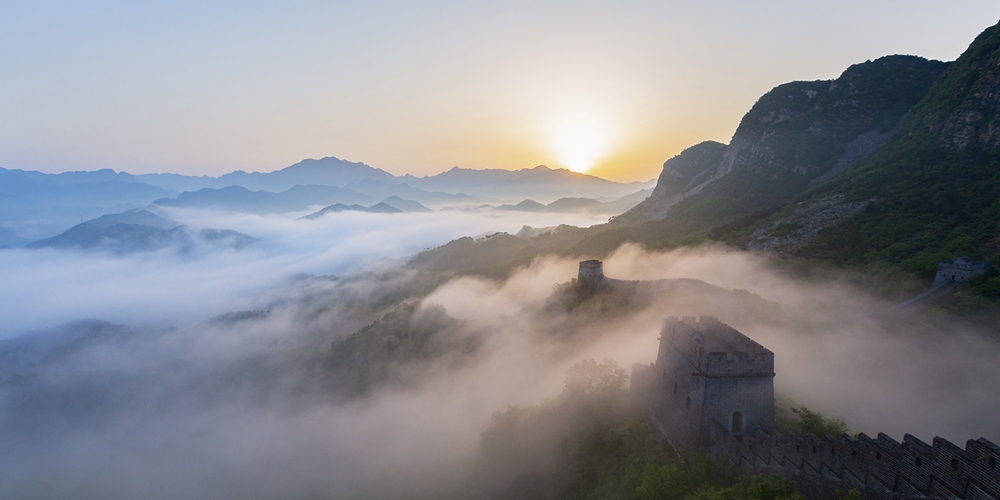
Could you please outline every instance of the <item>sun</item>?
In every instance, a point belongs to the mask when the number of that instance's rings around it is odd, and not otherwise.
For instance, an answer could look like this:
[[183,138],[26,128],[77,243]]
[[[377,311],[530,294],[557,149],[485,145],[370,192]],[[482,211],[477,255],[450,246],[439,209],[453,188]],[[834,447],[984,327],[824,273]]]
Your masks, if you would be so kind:
[[563,166],[573,171],[582,173],[590,170],[607,151],[610,143],[610,134],[607,126],[600,120],[589,117],[575,117],[558,122],[553,128],[551,148],[557,160]]

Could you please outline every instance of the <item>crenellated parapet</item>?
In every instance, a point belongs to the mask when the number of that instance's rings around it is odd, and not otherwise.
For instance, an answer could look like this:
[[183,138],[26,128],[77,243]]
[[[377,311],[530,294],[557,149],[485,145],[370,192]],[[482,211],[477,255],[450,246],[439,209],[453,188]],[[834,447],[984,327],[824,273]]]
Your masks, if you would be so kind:
[[858,489],[866,498],[896,500],[926,498],[963,499],[1000,499],[1000,447],[985,439],[969,440],[963,449],[938,436],[929,445],[908,433],[900,443],[881,433],[874,440],[863,433],[854,438],[845,434],[840,437],[798,436],[760,429],[754,433],[734,435],[718,422],[713,422],[710,434],[709,452],[714,459],[726,461],[750,473],[780,473],[794,479],[809,498],[835,498],[837,489]]
[[772,352],[731,327],[711,317],[704,316],[699,319],[689,316],[680,319],[676,317],[668,317],[664,319],[660,338],[667,339],[671,346],[683,355],[692,366],[704,376],[717,377],[736,376],[740,377],[753,376],[774,376],[774,356]]
[[1000,447],[983,438],[968,441],[964,449],[938,436],[929,444],[907,434],[900,443],[881,433],[875,439],[860,433],[857,437],[784,434],[774,430],[773,353],[733,328],[710,317],[668,317],[663,320],[657,362],[648,365],[636,364],[632,368],[631,393],[645,403],[658,430],[674,448],[704,448],[716,461],[726,461],[751,474],[781,474],[794,480],[797,490],[809,499],[838,499],[838,490],[860,490],[865,498],[874,500],[947,499],[1000,499]]
[[578,281],[586,284],[592,288],[595,292],[599,292],[603,287],[605,283],[605,278],[603,270],[603,263],[598,260],[588,260],[579,262]]

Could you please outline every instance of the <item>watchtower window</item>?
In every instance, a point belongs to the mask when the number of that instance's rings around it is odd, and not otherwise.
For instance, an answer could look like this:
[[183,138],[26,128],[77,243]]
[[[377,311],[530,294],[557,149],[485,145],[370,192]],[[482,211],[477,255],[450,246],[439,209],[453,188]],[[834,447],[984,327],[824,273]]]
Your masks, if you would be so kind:
[[739,411],[735,411],[732,416],[732,433],[741,433],[743,430],[743,414]]
[[678,390],[678,382],[675,382],[674,385],[673,390],[674,394],[676,394]]
[[996,466],[996,458],[994,457],[990,457],[988,461],[988,465],[990,469],[994,469]]
[[689,410],[691,403],[691,399],[689,395],[686,400],[686,408],[688,408]]
[[951,463],[952,470],[953,469],[958,469],[958,467],[959,463],[957,458],[952,458]]

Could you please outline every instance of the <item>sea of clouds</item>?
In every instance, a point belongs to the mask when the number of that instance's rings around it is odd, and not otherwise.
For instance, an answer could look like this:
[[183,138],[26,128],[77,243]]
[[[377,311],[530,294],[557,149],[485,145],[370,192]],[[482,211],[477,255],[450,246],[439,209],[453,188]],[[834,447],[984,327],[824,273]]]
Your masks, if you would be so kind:
[[[405,257],[457,237],[568,223],[584,226],[594,222],[583,216],[463,211],[395,215],[344,213],[318,220],[174,211],[170,216],[192,226],[234,229],[263,240],[242,251],[207,248],[187,254],[166,251],[122,256],[62,250],[0,251],[0,304],[5,338],[87,317],[124,325],[102,340],[50,358],[23,377],[0,385],[0,497],[21,498],[464,498],[479,494],[474,475],[480,437],[493,412],[509,404],[534,405],[560,392],[567,368],[582,359],[614,359],[624,367],[654,361],[662,316],[711,314],[727,320],[776,353],[776,389],[784,398],[847,421],[853,431],[886,432],[899,440],[907,431],[927,441],[939,434],[961,445],[968,438],[1000,439],[995,416],[1000,410],[1000,349],[995,339],[971,328],[917,312],[887,315],[889,305],[838,279],[798,281],[773,266],[766,256],[712,246],[655,253],[627,244],[604,259],[606,275],[622,279],[698,279],[724,289],[748,290],[777,305],[781,315],[768,321],[740,320],[718,296],[657,297],[627,316],[579,316],[549,307],[553,289],[576,276],[578,258],[542,257],[502,281],[469,276],[450,279],[420,299],[420,308],[439,308],[461,323],[463,334],[483,341],[466,363],[426,362],[412,384],[382,387],[354,400],[331,397],[324,384],[323,356],[329,345],[372,320],[353,306],[377,294],[406,287],[417,275],[404,269]],[[244,310],[268,311],[236,321],[211,321],[215,315]]]

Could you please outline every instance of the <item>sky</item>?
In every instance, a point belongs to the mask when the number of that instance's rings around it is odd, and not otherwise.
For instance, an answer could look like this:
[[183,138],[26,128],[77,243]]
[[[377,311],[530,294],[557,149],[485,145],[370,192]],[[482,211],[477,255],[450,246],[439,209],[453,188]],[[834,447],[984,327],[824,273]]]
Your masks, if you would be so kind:
[[583,171],[620,182],[656,178],[664,160],[703,140],[728,141],[742,116],[765,91],[788,81],[836,78],[848,65],[890,54],[911,54],[953,61],[982,30],[1000,20],[1000,4],[994,0],[908,1],[564,1],[445,2],[341,1],[234,2],[230,1],[4,1],[0,10],[0,167],[54,172],[108,168],[132,173],[165,172],[216,176],[233,170],[272,171],[304,159],[331,156],[365,163],[397,174],[432,175],[453,167],[521,169],[541,164]]

